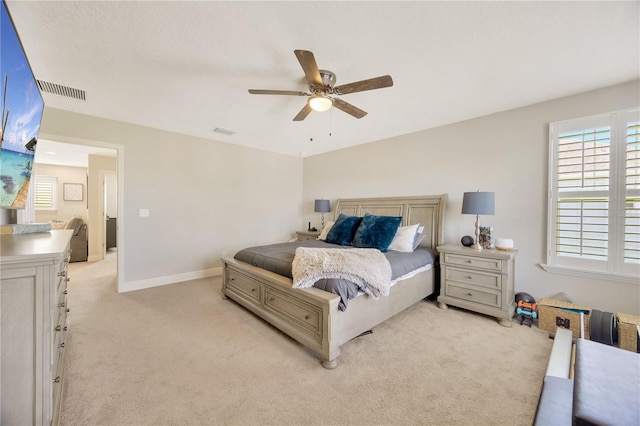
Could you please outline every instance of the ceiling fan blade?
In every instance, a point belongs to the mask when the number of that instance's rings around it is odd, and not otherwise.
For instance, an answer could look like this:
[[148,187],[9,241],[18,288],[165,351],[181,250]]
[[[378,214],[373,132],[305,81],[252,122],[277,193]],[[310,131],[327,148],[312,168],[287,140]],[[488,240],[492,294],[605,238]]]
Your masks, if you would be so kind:
[[278,95],[282,95],[305,96],[310,96],[310,94],[303,92],[299,91],[295,91],[273,90],[266,90],[254,89],[250,89],[248,90],[250,94],[257,94]]
[[355,118],[359,119],[368,114],[364,111],[338,98],[333,99],[333,106],[355,117]]
[[294,52],[300,64],[303,69],[307,79],[311,84],[318,85],[322,85],[322,79],[320,75],[318,67],[312,52],[303,50],[295,50]]
[[305,105],[294,118],[293,121],[301,121],[305,119],[309,114],[312,110],[312,109],[307,102]]
[[371,90],[393,86],[393,79],[388,75],[378,77],[360,81],[340,86],[334,87],[333,91],[335,94],[342,95],[346,94]]

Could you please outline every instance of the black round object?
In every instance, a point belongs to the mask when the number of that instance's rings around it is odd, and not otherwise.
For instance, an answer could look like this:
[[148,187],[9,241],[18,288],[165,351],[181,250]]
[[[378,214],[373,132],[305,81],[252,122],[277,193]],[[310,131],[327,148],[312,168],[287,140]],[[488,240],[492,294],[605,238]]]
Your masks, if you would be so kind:
[[470,247],[474,242],[474,238],[470,236],[466,235],[468,236],[463,236],[461,240],[461,244],[466,247]]
[[534,298],[529,294],[524,292],[520,292],[515,294],[515,301],[516,305],[519,301],[523,301],[525,303],[535,303],[535,298]]

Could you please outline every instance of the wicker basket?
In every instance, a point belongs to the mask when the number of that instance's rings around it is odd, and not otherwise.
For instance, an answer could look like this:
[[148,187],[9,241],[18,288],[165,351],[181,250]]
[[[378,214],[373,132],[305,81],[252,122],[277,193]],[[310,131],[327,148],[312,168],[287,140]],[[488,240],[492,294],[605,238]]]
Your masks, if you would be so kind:
[[638,352],[638,336],[637,325],[640,324],[640,316],[636,316],[622,313],[616,313],[617,322],[618,342],[620,348],[634,352]]
[[558,327],[572,330],[574,338],[580,338],[580,313],[584,311],[584,338],[588,340],[590,337],[590,326],[589,328],[591,308],[589,307],[549,298],[542,298],[538,304],[539,328],[547,331],[553,335]]

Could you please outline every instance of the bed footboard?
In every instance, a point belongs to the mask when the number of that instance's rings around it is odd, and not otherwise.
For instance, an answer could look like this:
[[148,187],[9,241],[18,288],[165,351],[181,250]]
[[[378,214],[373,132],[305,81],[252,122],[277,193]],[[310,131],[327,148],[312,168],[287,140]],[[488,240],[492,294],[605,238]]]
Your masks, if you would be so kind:
[[233,300],[271,324],[320,356],[324,367],[328,369],[336,368],[341,345],[375,326],[433,293],[434,285],[434,270],[425,271],[392,287],[390,295],[374,300],[368,296],[361,296],[351,300],[346,311],[339,311],[338,306],[340,300],[339,296],[314,288],[294,289],[290,279],[233,259],[223,258],[222,295]]
[[222,293],[262,318],[322,357],[329,367],[336,368],[333,362],[339,355],[339,347],[331,345],[331,311],[338,311],[339,296],[315,288],[303,289],[293,289],[291,280],[287,278],[236,260],[224,258],[223,263],[223,274]]

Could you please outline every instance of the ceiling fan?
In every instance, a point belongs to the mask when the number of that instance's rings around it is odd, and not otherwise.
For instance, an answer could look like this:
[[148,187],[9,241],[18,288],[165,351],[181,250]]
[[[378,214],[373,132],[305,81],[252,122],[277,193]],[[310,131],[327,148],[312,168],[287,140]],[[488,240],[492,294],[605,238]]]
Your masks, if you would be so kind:
[[304,50],[295,50],[294,52],[304,72],[309,85],[309,93],[300,91],[269,90],[249,89],[250,94],[307,96],[309,98],[306,104],[294,118],[293,121],[303,121],[313,110],[322,112],[327,110],[333,106],[359,119],[363,117],[368,113],[334,96],[394,86],[391,76],[387,75],[351,83],[335,87],[336,77],[333,72],[319,69],[312,52]]

